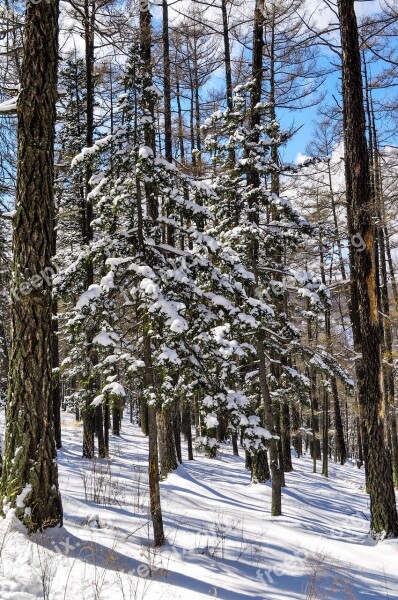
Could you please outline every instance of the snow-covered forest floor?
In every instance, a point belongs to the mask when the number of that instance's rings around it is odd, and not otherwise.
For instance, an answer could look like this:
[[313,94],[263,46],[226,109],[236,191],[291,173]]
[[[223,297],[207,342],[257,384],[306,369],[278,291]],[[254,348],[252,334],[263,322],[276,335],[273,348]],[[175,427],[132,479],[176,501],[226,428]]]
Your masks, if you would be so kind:
[[376,543],[368,537],[369,514],[368,497],[363,491],[364,473],[349,463],[343,467],[331,463],[329,479],[312,473],[311,458],[294,459],[294,471],[286,476],[287,485],[283,492],[283,517],[270,518],[270,485],[252,485],[242,457],[234,457],[229,446],[222,447],[217,459],[211,460],[197,454],[193,462],[186,462],[161,485],[167,544],[162,550],[151,548],[151,531],[148,512],[147,467],[147,441],[136,427],[124,420],[121,438],[111,438],[111,459],[91,462],[81,459],[82,428],[70,415],[63,413],[64,448],[59,453],[60,484],[64,509],[64,527],[29,538],[10,514],[0,524],[0,600],[30,600],[34,598],[57,600],[203,599],[213,597],[225,600],[350,599],[392,599],[398,597],[398,539]]

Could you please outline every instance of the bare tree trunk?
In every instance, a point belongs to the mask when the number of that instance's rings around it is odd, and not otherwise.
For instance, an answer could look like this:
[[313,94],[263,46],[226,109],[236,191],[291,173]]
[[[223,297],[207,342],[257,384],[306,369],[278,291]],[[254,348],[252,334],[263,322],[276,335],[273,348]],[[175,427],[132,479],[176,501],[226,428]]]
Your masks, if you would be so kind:
[[322,475],[328,478],[328,470],[329,448],[329,412],[328,393],[326,388],[324,388],[323,406],[322,417],[323,415],[322,424],[323,441],[322,448]]
[[[86,88],[86,117],[87,121],[86,134],[86,146],[90,148],[93,144],[94,128],[94,84],[93,80],[94,58],[94,32],[95,10],[95,0],[84,0],[84,22],[85,34]],[[94,455],[95,408],[91,405],[94,395],[94,380],[90,375],[86,397],[85,404],[82,410],[83,420],[83,457],[92,459]],[[88,199],[88,195],[90,188],[90,180],[92,176],[92,171],[90,163],[87,163],[85,171],[85,192],[83,208],[83,242],[87,247],[93,239],[93,230],[91,224],[93,217],[92,202]],[[93,284],[93,268],[92,261],[88,260],[86,266],[86,272],[85,287],[86,289]],[[92,365],[95,364],[95,358],[92,351],[88,351],[88,358]],[[87,336],[88,347],[90,347],[92,337],[88,331]]]
[[[158,452],[158,438],[156,413],[158,408],[150,404],[148,411],[149,457],[148,469],[150,498],[150,509],[154,534],[154,546],[163,546],[165,541],[160,495]],[[141,5],[140,18],[140,53],[143,66],[143,103],[146,109],[152,117],[152,124],[154,115],[154,104],[152,94],[148,92],[152,85],[152,64],[151,51],[152,37],[151,14],[148,2],[144,11]],[[144,323],[144,347],[145,379],[147,388],[156,389],[156,382],[152,362],[151,341],[145,330]],[[158,217],[158,204],[156,192],[152,181],[145,181],[144,185],[147,210],[147,216],[155,222]],[[152,125],[148,123],[144,128],[144,137],[145,143],[155,153],[155,133]],[[139,236],[140,246],[144,249],[142,238],[143,234],[142,213],[142,206],[138,209],[141,215],[139,219]]]
[[[17,104],[18,126],[18,160],[15,225],[13,240],[13,257],[9,391],[3,467],[1,485],[2,511],[8,507],[15,508],[17,516],[31,532],[62,524],[62,505],[59,491],[52,398],[52,287],[44,285],[42,275],[50,270],[53,246],[54,200],[54,132],[56,117],[58,44],[58,2],[29,4],[26,11],[23,60],[21,76],[21,89]],[[39,277],[41,284],[35,285],[32,280]]]
[[109,440],[110,418],[110,413],[109,398],[107,394],[105,394],[103,411],[104,429],[104,452],[106,457],[110,456],[109,455]]
[[168,475],[170,473],[178,467],[173,431],[170,409],[165,407],[163,410],[159,410],[156,415],[158,436],[159,457],[160,467],[160,475],[162,479],[165,479]]
[[169,26],[168,21],[168,4],[167,0],[162,0],[162,32],[163,54],[163,77],[164,99],[164,123],[165,157],[167,161],[172,162],[172,131],[171,108],[171,83],[170,60]]
[[[59,361],[58,323],[58,317],[57,300],[53,298],[53,321],[52,344],[52,357],[53,379],[53,387],[52,394],[53,398],[54,426],[56,445],[57,449],[62,448],[61,414],[61,392],[60,388]],[[56,234],[54,231],[54,237]]]
[[104,428],[103,409],[101,404],[96,406],[95,413],[96,430],[98,443],[98,454],[99,458],[104,458],[106,455],[105,447],[104,432]]
[[180,84],[179,71],[178,64],[175,68],[176,88],[176,100],[177,104],[178,126],[178,138],[180,153],[180,160],[183,165],[185,162],[184,133],[183,128],[183,120],[181,102]]
[[373,535],[398,536],[398,520],[392,474],[391,457],[385,443],[385,404],[383,396],[383,374],[381,354],[381,333],[376,281],[375,237],[372,220],[373,212],[370,179],[369,160],[366,137],[361,68],[357,23],[353,0],[339,0],[338,4],[341,30],[344,121],[346,188],[349,236],[360,235],[367,247],[361,252],[356,252],[350,244],[351,295],[351,315],[359,315],[359,325],[353,320],[353,334],[356,347],[361,347],[361,352],[356,361],[356,369],[360,407],[364,425],[367,488],[370,495],[371,515],[371,530]]

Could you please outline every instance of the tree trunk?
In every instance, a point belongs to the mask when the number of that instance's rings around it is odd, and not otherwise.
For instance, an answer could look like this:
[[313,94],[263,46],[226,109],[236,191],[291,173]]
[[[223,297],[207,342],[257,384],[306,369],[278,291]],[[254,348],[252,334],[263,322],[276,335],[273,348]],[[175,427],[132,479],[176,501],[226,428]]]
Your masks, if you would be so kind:
[[361,349],[361,355],[356,358],[356,370],[360,405],[364,426],[367,487],[370,496],[371,518],[371,532],[375,537],[381,535],[398,536],[398,522],[390,455],[385,444],[385,407],[382,385],[381,332],[376,284],[374,237],[369,162],[366,137],[361,68],[357,23],[353,0],[339,0],[338,4],[341,31],[344,125],[346,193],[348,212],[349,236],[360,235],[367,247],[362,251],[356,251],[350,244],[351,315],[359,315],[359,325],[353,322],[354,344]]
[[266,483],[270,478],[270,473],[267,454],[267,450],[257,450],[252,457],[251,465],[252,481],[254,483]]
[[231,438],[233,451],[233,455],[238,456],[239,456],[238,441],[238,435],[237,431],[233,431],[231,434]]
[[331,383],[333,399],[334,416],[335,428],[335,443],[339,459],[341,465],[344,465],[347,458],[347,453],[345,441],[344,436],[344,432],[341,414],[339,398],[336,377],[332,376],[331,379]]
[[[152,84],[152,63],[151,52],[152,38],[151,15],[149,1],[145,6],[141,6],[139,19],[140,27],[140,55],[142,66],[143,107],[152,118],[152,123],[147,123],[144,127],[144,140],[146,145],[150,147],[155,155],[155,136],[153,127],[154,115],[154,102],[151,90]],[[149,405],[148,410],[149,455],[148,466],[149,487],[150,495],[150,510],[154,534],[154,543],[156,547],[164,545],[165,540],[160,496],[158,450],[157,416],[157,406]],[[145,383],[147,388],[156,391],[156,380],[152,363],[151,340],[146,331],[146,325],[144,321],[143,330],[144,357],[145,369]],[[147,217],[155,221],[158,217],[158,201],[153,181],[145,181],[144,185],[147,213]],[[142,238],[143,234],[142,213],[142,207],[138,210],[141,214],[139,226],[139,240],[142,251],[144,250]],[[140,184],[138,181],[138,189]]]
[[110,413],[109,398],[107,394],[105,394],[104,403],[104,414],[103,418],[104,422],[104,448],[105,456],[108,457],[109,455],[109,440],[110,418]]
[[53,195],[54,173],[54,131],[56,115],[58,43],[58,1],[36,5],[29,4],[26,10],[23,61],[21,75],[21,89],[17,104],[18,126],[18,160],[15,225],[13,240],[13,256],[10,365],[6,431],[1,490],[3,512],[9,507],[15,508],[17,516],[31,532],[62,524],[62,505],[59,491],[52,400],[52,300],[51,287],[44,284],[43,273],[51,272],[51,257],[53,246],[54,199]]
[[293,468],[291,457],[291,446],[290,423],[290,413],[288,401],[284,400],[281,406],[281,435],[283,458],[284,472],[291,472]]
[[172,420],[170,410],[167,408],[157,411],[156,419],[157,421],[158,439],[160,470],[160,475],[162,479],[165,479],[168,475],[170,473],[178,467],[174,440]]
[[[58,325],[58,316],[57,303],[56,299],[53,299],[53,319],[52,324],[53,328],[52,337],[52,367],[55,372],[53,372],[53,383],[52,381],[53,388],[52,390],[54,418],[54,425],[56,445],[57,449],[62,448],[61,416],[61,392],[60,388],[59,359]],[[56,235],[54,231],[54,236]]]
[[167,161],[172,162],[172,132],[171,109],[171,85],[170,62],[169,26],[168,25],[168,4],[167,0],[162,0],[162,32],[163,54],[163,79],[164,101],[164,128],[165,156]]
[[178,64],[176,66],[175,76],[176,78],[176,100],[177,104],[178,126],[178,137],[180,153],[180,160],[183,165],[185,162],[184,133],[183,124],[183,120],[181,102],[180,84]]
[[[84,11],[86,78],[86,147],[92,147],[94,139],[94,91],[93,87],[94,51],[94,23],[95,17],[94,4],[94,0],[84,0]],[[96,414],[91,405],[94,395],[94,385],[93,378],[90,374],[87,392],[89,395],[82,410],[83,416],[83,457],[92,459],[94,455],[94,435]],[[85,193],[82,210],[82,224],[83,244],[88,247],[93,238],[93,231],[91,223],[93,219],[92,201],[88,199],[88,195],[90,188],[90,180],[92,176],[92,171],[90,163],[88,162],[85,169]],[[86,289],[93,283],[93,269],[92,260],[88,259],[86,265],[86,275],[84,284]],[[96,362],[95,357],[91,351],[88,351],[88,359],[93,366]],[[88,347],[90,347],[92,336],[87,330],[87,341]]]
[[104,432],[104,428],[103,409],[101,404],[96,406],[95,418],[96,420],[96,429],[98,441],[98,454],[99,458],[104,458],[106,455],[105,447]]
[[112,434],[118,437],[120,437],[121,420],[122,408],[120,404],[120,400],[116,400],[114,399],[112,403]]
[[[264,422],[266,427],[272,435],[275,435],[275,430],[272,412],[272,402],[268,385],[265,364],[265,356],[263,342],[261,338],[258,342],[259,374],[260,386],[262,398],[264,415]],[[281,474],[281,470],[279,466],[277,440],[273,437],[270,441],[269,451],[270,453],[270,464],[272,479],[272,497],[271,516],[281,516],[281,489],[282,485]]]
[[220,443],[226,442],[225,441],[227,437],[227,433],[228,423],[226,418],[222,416],[220,416],[218,420],[219,420],[219,422],[217,428],[217,441]]
[[325,387],[323,396],[322,429],[323,444],[322,453],[322,475],[328,478],[328,470],[329,448],[329,402],[327,389]]
[[183,403],[182,418],[182,422],[181,427],[184,438],[187,443],[188,456],[188,460],[194,460],[193,453],[192,436],[192,432],[191,413],[190,406],[188,401],[184,401]]
[[84,410],[82,410],[83,430],[83,447],[82,454],[83,458],[88,458],[90,459],[94,457],[94,446],[95,424],[95,411],[90,404],[91,398],[89,398],[85,404]]
[[160,496],[158,461],[157,436],[156,411],[154,407],[149,407],[148,413],[149,421],[149,479],[150,501],[150,509],[154,534],[154,543],[156,547],[162,546],[165,542]]

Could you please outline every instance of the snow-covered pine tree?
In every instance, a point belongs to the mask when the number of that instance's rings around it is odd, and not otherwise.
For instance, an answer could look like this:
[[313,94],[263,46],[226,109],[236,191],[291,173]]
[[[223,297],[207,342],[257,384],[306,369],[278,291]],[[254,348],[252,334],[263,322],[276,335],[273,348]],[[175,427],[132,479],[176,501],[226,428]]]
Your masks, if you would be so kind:
[[[225,251],[232,252],[232,247],[242,263],[251,267],[255,275],[248,288],[249,293],[272,306],[274,319],[266,327],[258,330],[254,366],[241,364],[241,372],[245,375],[246,391],[257,404],[257,412],[262,416],[262,424],[273,434],[280,433],[278,426],[281,402],[287,401],[291,407],[298,402],[309,402],[309,380],[298,366],[307,360],[315,360],[315,352],[303,347],[300,341],[300,331],[289,316],[297,317],[297,310],[302,311],[302,298],[307,298],[314,315],[325,308],[329,302],[328,291],[318,277],[290,266],[292,258],[305,239],[314,229],[296,212],[287,198],[281,197],[271,191],[270,182],[272,174],[281,168],[272,161],[271,148],[282,144],[288,136],[279,130],[278,124],[269,118],[267,105],[256,103],[254,110],[259,114],[255,126],[251,127],[252,122],[250,97],[254,83],[250,81],[235,88],[232,110],[218,111],[204,123],[207,134],[205,146],[217,167],[218,175],[213,184],[218,199],[213,208],[216,220],[208,232],[221,238]],[[253,454],[255,436],[249,428],[246,432],[247,447],[254,456],[250,463],[254,480],[259,480],[257,472],[257,458],[264,465],[261,450],[264,439],[259,441],[257,451]],[[277,451],[276,438],[270,438],[271,465],[274,464],[274,476],[279,477],[283,467],[282,451]],[[290,436],[286,435],[285,442],[290,453]],[[275,255],[282,257],[282,261],[275,262]],[[257,177],[247,177],[255,172]],[[261,467],[262,475],[267,470]]]
[[[138,56],[133,52],[127,72],[132,78],[120,100],[120,107],[124,114],[124,127],[90,149],[90,153],[112,152],[112,170],[106,168],[94,178],[97,183],[91,194],[94,204],[94,240],[91,251],[97,282],[81,295],[69,320],[73,353],[85,351],[85,329],[90,321],[96,324],[95,336],[91,340],[98,357],[96,369],[103,390],[93,403],[102,403],[110,391],[128,386],[141,390],[147,404],[155,408],[157,415],[168,406],[172,407],[182,395],[198,398],[203,417],[201,442],[211,456],[217,445],[215,431],[220,419],[226,417],[235,429],[246,419],[248,400],[242,391],[239,363],[255,352],[250,340],[260,325],[269,326],[274,316],[266,301],[251,297],[247,292],[255,276],[244,267],[237,253],[220,245],[215,238],[203,231],[204,224],[214,219],[205,205],[216,201],[216,195],[206,183],[193,180],[178,170],[176,166],[157,156],[145,143],[145,129],[154,127],[148,108],[160,92],[153,86],[144,87],[144,80],[137,75]],[[145,184],[150,180],[153,192],[152,202],[160,208],[155,216],[145,199]],[[172,228],[175,246],[168,244],[165,235],[166,227]],[[73,161],[84,160],[87,149]],[[263,428],[261,432],[265,437],[269,433]],[[259,425],[253,420],[253,431]]]

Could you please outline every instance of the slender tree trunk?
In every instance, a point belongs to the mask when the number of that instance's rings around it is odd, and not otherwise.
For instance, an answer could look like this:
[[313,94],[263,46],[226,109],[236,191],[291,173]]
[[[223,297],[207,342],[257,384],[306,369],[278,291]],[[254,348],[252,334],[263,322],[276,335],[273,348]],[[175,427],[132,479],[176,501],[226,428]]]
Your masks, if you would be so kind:
[[233,455],[235,456],[239,456],[238,439],[238,435],[237,431],[233,431],[231,434],[231,439],[233,451]]
[[171,85],[170,62],[169,26],[168,23],[168,4],[167,0],[162,0],[162,32],[163,54],[163,80],[164,102],[164,130],[165,152],[165,157],[167,161],[172,162],[172,132],[171,109]]
[[150,501],[150,507],[154,536],[154,543],[156,547],[164,545],[165,541],[163,526],[163,522],[161,506],[159,481],[158,460],[156,416],[156,412],[155,408],[151,406],[148,410],[149,424],[149,479]]
[[181,438],[182,420],[181,415],[180,404],[178,400],[172,414],[172,420],[173,434],[175,446],[175,450],[178,462],[181,464],[182,462],[182,455]]
[[178,138],[180,153],[180,159],[182,164],[186,163],[185,162],[185,158],[184,135],[183,120],[181,102],[180,83],[178,66],[176,65],[175,75],[176,81],[176,100],[177,104],[178,126]]
[[[62,448],[61,416],[61,391],[60,387],[59,360],[58,324],[58,317],[57,300],[53,298],[53,321],[52,344],[52,357],[53,379],[53,388],[52,393],[53,399],[54,425],[56,445],[57,449]],[[56,235],[54,231],[54,236]]]
[[53,247],[54,197],[54,132],[56,117],[58,44],[58,1],[27,6],[25,22],[21,88],[17,104],[18,126],[18,159],[15,224],[13,240],[13,255],[10,364],[5,447],[1,485],[2,509],[15,508],[17,516],[31,532],[62,524],[62,505],[59,491],[52,397],[52,300],[51,287],[44,284],[42,276],[39,287],[30,279],[51,271],[51,258]]
[[[223,27],[224,60],[225,73],[226,87],[227,107],[229,111],[233,111],[233,97],[232,78],[231,55],[230,41],[227,6],[227,0],[221,0],[221,7]],[[232,165],[235,161],[235,153],[233,147],[229,151],[229,160]]]
[[[168,19],[168,0],[162,0],[162,31],[163,53],[163,70],[164,106],[164,132],[165,154],[165,159],[172,164],[173,157],[172,152],[172,131],[171,108],[171,81],[170,58],[169,28]],[[170,225],[166,225],[166,238],[167,242],[170,246],[174,246],[174,228]]]
[[293,405],[292,410],[292,420],[294,433],[293,440],[293,446],[297,454],[297,457],[300,458],[303,452],[303,444],[302,435],[300,430],[302,422],[299,409]]
[[341,414],[339,396],[337,386],[337,382],[336,377],[332,376],[331,378],[331,382],[333,401],[334,414],[335,430],[335,443],[340,463],[340,464],[344,465],[347,458],[347,451],[344,436],[344,432]]
[[[154,535],[154,543],[156,547],[164,545],[165,541],[160,494],[158,452],[157,407],[151,404],[148,408],[149,453],[148,468],[150,499],[150,509]],[[144,128],[144,137],[145,143],[155,153],[155,133],[152,125],[154,118],[154,102],[151,90],[152,84],[152,60],[151,56],[152,32],[150,7],[148,2],[144,11],[141,5],[140,16],[140,57],[142,62],[143,96],[143,105],[152,118],[152,123],[148,123]],[[146,323],[144,323],[144,333],[143,337],[144,349],[145,377],[146,387],[156,391],[156,380],[152,362],[151,340],[146,330]],[[158,203],[156,191],[153,181],[145,181],[144,185],[148,218],[155,222],[158,217]],[[143,252],[144,251],[143,238],[142,208],[140,205],[139,210],[141,215],[139,221],[139,242]]]
[[[62,448],[61,415],[61,400],[60,375],[59,370],[60,364],[58,330],[58,303],[56,298],[53,298],[52,340],[52,367],[53,371],[52,392],[53,400],[54,426],[56,445],[57,449]],[[54,210],[53,239],[52,255],[56,257],[57,243],[57,217],[56,210]]]
[[328,393],[326,388],[324,389],[323,406],[323,410],[322,417],[323,415],[322,427],[323,437],[322,460],[322,475],[328,478],[328,470],[329,448],[329,406]]
[[[85,35],[86,87],[86,147],[90,147],[93,145],[94,127],[94,91],[93,87],[94,51],[95,0],[84,0],[84,11],[85,15],[84,20]],[[94,455],[95,408],[91,405],[94,395],[94,377],[90,373],[85,403],[82,410],[83,416],[83,457],[91,459]],[[85,171],[85,192],[83,208],[83,242],[87,247],[93,239],[93,232],[92,225],[93,215],[92,202],[88,199],[88,195],[90,188],[90,180],[92,176],[92,167],[88,162]],[[93,266],[91,260],[87,260],[86,269],[85,287],[86,289],[93,284]],[[91,349],[88,353],[88,359],[91,364],[91,368],[95,364],[96,360]],[[90,347],[92,335],[87,331],[87,341],[88,347]]]
[[[274,421],[272,413],[272,402],[270,392],[268,387],[265,360],[264,346],[261,337],[258,342],[259,372],[260,387],[263,405],[264,419],[265,426],[272,435],[275,436],[275,430]],[[281,509],[281,489],[282,485],[281,470],[279,464],[277,439],[273,438],[270,441],[269,451],[270,457],[270,464],[272,480],[272,493],[271,516],[279,516],[282,514]]]
[[282,442],[283,462],[285,472],[291,472],[293,468],[291,457],[291,438],[290,429],[291,431],[290,411],[288,402],[284,400],[281,407],[281,438]]
[[105,445],[104,432],[103,408],[101,404],[96,406],[95,415],[96,424],[96,428],[98,443],[98,454],[99,458],[104,458],[106,455]]
[[356,418],[357,434],[358,456],[358,468],[362,467],[364,461],[363,452],[362,436],[361,429],[361,420],[359,416],[359,414]]
[[104,409],[103,417],[104,423],[104,452],[106,457],[110,456],[109,455],[109,439],[110,419],[110,415],[109,396],[105,394],[103,410]]
[[120,437],[121,420],[122,408],[119,400],[113,400],[112,405],[112,434],[118,437]]
[[[341,415],[339,397],[336,377],[333,374],[330,378],[334,407],[335,433],[335,442],[336,452],[342,465],[346,462],[346,450],[344,438],[344,433]],[[331,354],[333,353],[332,345],[331,326],[331,310],[328,306],[325,312],[325,325],[326,347],[327,351]],[[326,285],[326,279],[324,265],[323,240],[320,234],[319,244],[320,250],[320,267],[322,284]],[[324,395],[324,399],[327,405],[327,420],[323,420],[323,426],[329,428],[329,414],[328,397]],[[340,261],[341,273],[344,280],[345,278],[344,263]],[[323,444],[327,438],[328,444],[328,433],[323,428]],[[332,187],[332,183],[330,178],[331,193],[333,197]],[[327,468],[324,463],[323,470]],[[334,206],[334,199],[331,204]],[[329,176],[330,174],[330,164],[329,166]],[[337,226],[337,220],[335,224]]]

